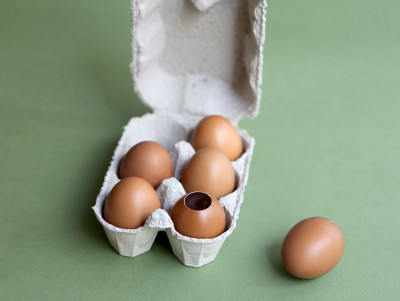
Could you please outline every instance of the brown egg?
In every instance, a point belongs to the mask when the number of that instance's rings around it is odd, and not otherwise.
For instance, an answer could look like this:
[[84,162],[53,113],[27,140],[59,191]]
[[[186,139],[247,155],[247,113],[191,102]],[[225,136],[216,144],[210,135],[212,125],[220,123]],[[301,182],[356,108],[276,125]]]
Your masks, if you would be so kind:
[[230,121],[223,117],[218,115],[213,115],[206,117],[200,121],[194,130],[191,137],[191,143],[196,151],[205,148],[212,147],[217,149],[224,153],[230,160],[235,160],[240,157],[243,151],[243,147],[241,138],[236,128],[232,125]]
[[328,219],[321,217],[312,217],[303,220],[297,224],[290,230],[285,239],[282,246],[281,253],[282,261],[284,266],[289,273],[297,277],[306,279],[320,276],[328,272],[335,267],[341,258],[344,250],[344,239],[341,231],[335,223]]
[[225,231],[226,221],[225,211],[217,199],[203,192],[191,192],[180,199],[175,205],[171,213],[171,218],[174,224],[176,231],[185,236],[203,239],[217,237]]
[[167,150],[161,144],[151,141],[145,141],[137,144],[130,149],[122,161],[119,170],[119,177],[122,179],[126,177],[131,177],[131,176],[143,178],[147,181],[155,188],[164,180],[173,176],[173,166],[171,158]]
[[109,223],[120,228],[131,229],[135,229],[144,225],[145,222],[152,212],[159,208],[160,208],[160,201],[153,187],[146,180],[136,177],[127,177],[118,182],[112,189],[106,200],[104,208],[104,219]]
[[206,148],[198,151],[191,159],[183,171],[181,182],[186,192],[203,191],[218,198],[219,198],[232,192],[235,186],[235,174],[230,160],[221,152],[212,148]]

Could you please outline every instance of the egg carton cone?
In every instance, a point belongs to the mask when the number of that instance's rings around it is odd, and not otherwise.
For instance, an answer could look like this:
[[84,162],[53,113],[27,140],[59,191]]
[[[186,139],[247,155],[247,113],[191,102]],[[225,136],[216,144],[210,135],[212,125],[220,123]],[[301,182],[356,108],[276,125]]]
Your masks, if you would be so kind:
[[[103,227],[111,244],[120,255],[133,257],[149,251],[159,231],[165,231],[174,254],[186,266],[199,267],[214,260],[225,240],[235,229],[247,182],[255,140],[244,130],[238,128],[236,123],[244,117],[255,117],[258,113],[261,94],[262,55],[265,27],[266,1],[256,0],[145,0],[132,0],[131,5],[133,17],[132,41],[133,57],[131,68],[136,92],[144,103],[153,109],[153,113],[131,119],[126,126],[116,148],[99,194],[93,209],[96,217]],[[217,237],[210,239],[200,239],[184,236],[177,232],[170,217],[170,213],[176,202],[186,193],[180,181],[183,170],[195,152],[189,141],[191,133],[199,121],[207,115],[222,115],[231,121],[236,127],[242,139],[244,151],[240,157],[232,163],[235,174],[235,191],[218,199],[225,210],[227,222],[225,231]],[[142,227],[135,229],[122,229],[105,222],[103,215],[104,202],[114,185],[119,182],[118,173],[119,164],[130,148],[141,141],[157,141],[166,148],[170,154],[174,165],[174,176],[163,181],[156,191],[160,200],[160,208],[153,212]]]

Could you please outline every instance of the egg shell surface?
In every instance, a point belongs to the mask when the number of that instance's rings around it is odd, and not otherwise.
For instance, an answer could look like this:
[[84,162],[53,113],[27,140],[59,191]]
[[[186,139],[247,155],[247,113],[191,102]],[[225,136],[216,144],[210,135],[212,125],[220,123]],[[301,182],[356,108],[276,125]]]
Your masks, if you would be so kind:
[[144,179],[150,183],[156,189],[163,180],[173,176],[173,164],[170,156],[167,150],[159,143],[152,141],[143,141],[133,146],[126,154],[121,163],[119,170],[119,178],[134,177],[139,177]]
[[171,218],[174,224],[175,229],[181,234],[190,237],[202,239],[215,238],[224,232],[226,225],[226,217],[224,209],[216,198],[205,193],[201,192],[193,192],[188,194],[187,194],[178,200],[171,212]]
[[137,177],[128,177],[123,179],[114,186],[107,197],[104,207],[104,219],[109,223],[117,227],[127,229],[135,229],[143,226],[146,220],[154,210],[160,208],[160,202],[157,194],[153,187],[145,180]]
[[291,274],[297,277],[306,279],[318,277],[328,272],[334,268],[341,259],[344,249],[344,239],[341,231],[337,225],[332,221],[326,218],[320,217],[311,217],[301,221],[292,228],[287,235],[284,240],[281,251],[282,262],[287,271]]
[[235,160],[240,157],[243,151],[243,146],[241,138],[237,130],[228,119],[218,115],[212,115],[206,117],[200,121],[194,130],[191,137],[191,143],[196,151],[205,148],[212,147],[217,149],[224,153],[231,161]]
[[181,181],[184,188],[187,193],[197,191],[202,191],[214,196],[219,199],[219,198],[233,192],[235,185],[235,174],[230,160],[221,152],[213,148],[206,148],[200,150],[190,159],[183,172]]

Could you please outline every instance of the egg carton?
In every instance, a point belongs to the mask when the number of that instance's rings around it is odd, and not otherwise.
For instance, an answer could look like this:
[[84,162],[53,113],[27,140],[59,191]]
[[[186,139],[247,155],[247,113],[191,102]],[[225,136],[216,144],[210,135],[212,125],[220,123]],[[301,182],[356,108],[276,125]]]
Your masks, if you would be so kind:
[[[235,173],[236,186],[233,192],[221,198],[220,202],[225,210],[227,219],[227,227],[224,233],[215,238],[209,239],[199,239],[187,237],[180,234],[175,230],[174,225],[169,215],[176,202],[186,193],[179,180],[186,165],[195,152],[192,146],[187,140],[190,130],[184,131],[185,127],[169,116],[158,116],[158,114],[148,114],[139,118],[133,118],[128,124],[118,145],[100,193],[93,208],[97,218],[103,226],[111,244],[121,255],[134,257],[150,250],[158,231],[166,231],[170,243],[174,253],[185,265],[197,267],[214,260],[226,237],[230,235],[235,227],[243,197],[243,194],[247,180],[251,157],[254,145],[254,139],[243,130],[239,130],[245,150],[241,157],[232,163]],[[164,180],[159,186],[156,191],[159,197],[161,208],[153,212],[142,227],[135,229],[121,229],[106,222],[103,217],[103,210],[105,201],[110,191],[119,180],[118,175],[119,164],[128,150],[137,143],[147,140],[156,141],[163,145],[169,152],[173,161],[174,171],[174,177]],[[152,126],[155,131],[148,131]]]
[[[266,0],[131,0],[133,17],[132,42],[133,58],[131,68],[136,92],[142,101],[155,111],[140,117],[132,118],[126,126],[114,154],[103,184],[93,209],[111,244],[120,255],[134,257],[150,250],[159,230],[166,232],[174,254],[184,265],[198,267],[214,260],[225,240],[235,228],[243,198],[255,141],[246,131],[238,128],[244,147],[244,152],[237,160],[232,162],[235,173],[235,191],[219,199],[226,213],[227,222],[225,232],[213,239],[197,239],[184,236],[177,232],[169,215],[176,202],[186,193],[179,180],[186,165],[195,152],[189,141],[191,132],[200,120],[206,116],[216,114],[226,117],[235,125],[244,117],[255,117],[258,112],[261,92],[260,88],[262,71],[262,50],[264,41]],[[174,177],[164,180],[156,190],[160,200],[161,208],[153,212],[142,227],[135,229],[121,229],[106,222],[103,217],[104,203],[110,191],[119,180],[118,175],[119,164],[130,148],[140,142],[148,140],[155,141],[166,147],[171,156],[174,167]]]

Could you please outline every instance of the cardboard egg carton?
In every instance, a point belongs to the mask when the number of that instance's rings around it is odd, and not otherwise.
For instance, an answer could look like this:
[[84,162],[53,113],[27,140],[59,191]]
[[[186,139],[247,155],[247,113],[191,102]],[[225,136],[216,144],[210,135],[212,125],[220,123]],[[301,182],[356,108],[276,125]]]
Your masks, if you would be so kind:
[[[131,66],[136,91],[142,101],[153,109],[153,113],[131,119],[125,128],[114,154],[103,184],[93,209],[97,218],[102,225],[111,244],[121,255],[134,257],[150,250],[159,231],[166,231],[173,253],[187,266],[199,267],[214,260],[225,240],[235,228],[244,194],[255,140],[244,130],[238,129],[243,142],[244,151],[240,158],[232,163],[235,173],[236,184],[233,192],[221,198],[220,202],[225,210],[227,219],[226,231],[216,238],[210,239],[199,239],[183,236],[176,231],[169,214],[177,201],[186,193],[179,180],[184,168],[195,152],[189,141],[191,132],[199,121],[205,116],[217,114],[226,117],[234,124],[244,117],[255,117],[258,113],[262,67],[262,48],[264,40],[266,0],[132,0],[133,26],[133,60]],[[120,229],[106,222],[103,217],[103,209],[105,201],[110,191],[119,180],[118,175],[119,164],[129,149],[136,144],[148,140],[156,141],[165,147],[170,153],[174,166],[174,177],[163,181],[156,190],[162,207],[150,215],[144,226],[137,229]]]

